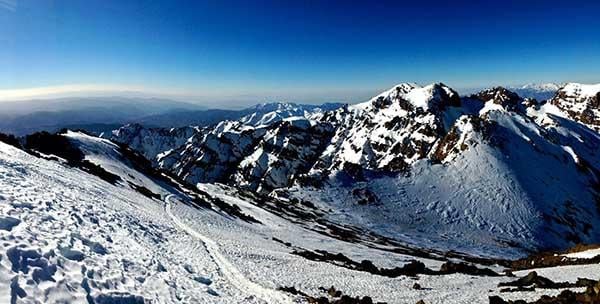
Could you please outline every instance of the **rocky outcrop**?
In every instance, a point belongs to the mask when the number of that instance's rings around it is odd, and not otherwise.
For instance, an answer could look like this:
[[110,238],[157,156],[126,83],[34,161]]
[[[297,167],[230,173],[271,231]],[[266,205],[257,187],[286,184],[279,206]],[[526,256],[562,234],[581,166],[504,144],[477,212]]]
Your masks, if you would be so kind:
[[335,122],[338,127],[330,145],[315,166],[315,170],[324,170],[332,171],[344,169],[347,163],[358,165],[365,169],[370,170],[393,172],[401,172],[407,170],[411,164],[426,157],[437,140],[445,135],[446,130],[450,128],[453,122],[446,119],[446,110],[452,107],[459,107],[461,103],[457,93],[445,85],[440,83],[423,87],[406,83],[398,85],[366,102],[345,109],[341,109],[324,118]]
[[270,127],[256,146],[253,152],[241,161],[233,178],[234,182],[243,187],[265,191],[291,186],[294,181],[307,173],[327,146],[333,134],[333,128],[331,124],[312,121],[302,118],[297,119],[286,119]]
[[558,91],[555,97],[550,100],[550,103],[555,106],[568,115],[572,119],[582,123],[597,131],[600,131],[600,84],[592,85],[587,85],[575,83],[568,83]]
[[505,88],[501,87],[496,87],[484,90],[478,93],[471,96],[471,98],[478,99],[484,103],[491,102],[495,104],[500,105],[505,108],[511,110],[515,110],[517,106],[522,100],[517,94]]
[[188,139],[197,134],[201,133],[201,129],[194,127],[168,128],[147,128],[139,124],[128,124],[116,130],[112,131],[108,138],[115,142],[127,144],[131,148],[140,153],[150,161],[156,162],[161,153],[175,149],[185,144]]

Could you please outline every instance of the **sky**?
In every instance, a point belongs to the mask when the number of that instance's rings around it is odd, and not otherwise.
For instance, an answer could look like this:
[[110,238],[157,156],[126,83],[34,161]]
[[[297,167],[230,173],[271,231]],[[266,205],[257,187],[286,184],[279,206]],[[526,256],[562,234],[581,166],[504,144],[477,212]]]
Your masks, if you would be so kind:
[[401,82],[433,83],[443,82],[458,90],[503,85],[507,86],[543,82],[600,83],[600,1],[309,1],[246,1],[225,1],[45,0],[0,0],[0,101],[35,96],[107,94],[136,94],[176,97],[202,103],[216,103],[228,108],[241,103],[254,103],[267,101],[320,102],[338,101],[357,102]]

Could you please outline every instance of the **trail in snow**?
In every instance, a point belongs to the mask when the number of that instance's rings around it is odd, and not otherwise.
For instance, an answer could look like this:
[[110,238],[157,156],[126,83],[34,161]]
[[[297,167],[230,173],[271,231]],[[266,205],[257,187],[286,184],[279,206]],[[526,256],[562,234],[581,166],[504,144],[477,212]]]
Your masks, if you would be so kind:
[[220,253],[218,246],[215,241],[201,234],[183,222],[172,213],[170,200],[175,194],[171,194],[165,197],[165,208],[166,212],[173,222],[181,229],[193,237],[201,241],[205,246],[211,257],[218,266],[221,272],[234,287],[247,294],[254,295],[267,303],[292,303],[291,299],[280,292],[270,289],[264,287],[247,279],[227,258]]

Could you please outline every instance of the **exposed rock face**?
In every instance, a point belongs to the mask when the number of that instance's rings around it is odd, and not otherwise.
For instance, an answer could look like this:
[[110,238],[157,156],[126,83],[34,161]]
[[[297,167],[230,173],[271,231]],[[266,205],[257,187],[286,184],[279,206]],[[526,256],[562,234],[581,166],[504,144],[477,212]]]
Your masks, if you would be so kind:
[[488,120],[481,119],[479,116],[465,115],[459,118],[449,132],[439,141],[430,157],[434,162],[445,162],[451,159],[451,155],[455,156],[458,155],[472,145],[476,145],[476,139],[473,137],[477,135],[483,138],[488,138],[493,124]]
[[471,96],[473,98],[475,98],[485,103],[486,102],[490,101],[511,110],[515,109],[516,107],[522,100],[517,94],[502,87],[496,87],[489,89],[487,89]]
[[211,182],[227,183],[235,173],[237,167],[244,157],[251,154],[261,138],[267,132],[267,128],[254,128],[238,122],[225,121],[220,123],[215,127],[204,134],[197,134],[188,140],[186,144],[164,155],[158,159],[159,167],[171,172],[192,184],[200,182],[206,183]]
[[312,121],[305,119],[291,119],[282,121],[270,127],[255,148],[253,152],[241,161],[233,178],[237,185],[263,191],[290,186],[295,179],[307,173],[329,143],[334,129],[331,124]]
[[324,117],[336,123],[338,127],[330,145],[314,168],[320,170],[325,169],[330,171],[343,169],[347,163],[360,165],[363,169],[398,172],[407,170],[410,164],[426,157],[435,142],[444,135],[446,130],[451,127],[452,121],[446,119],[446,110],[451,107],[460,107],[460,99],[457,93],[443,84],[433,84],[422,88],[413,84],[400,84],[367,102],[334,112],[331,116]]
[[163,168],[172,172],[192,184],[200,182],[205,183],[210,182],[233,183],[241,187],[264,191],[290,186],[295,179],[308,172],[329,142],[333,133],[332,124],[313,121],[303,118],[292,118],[277,121],[271,125],[265,125],[258,127],[249,126],[239,122],[223,122],[205,134],[198,134],[190,139],[186,144],[166,154],[158,159],[159,165]]
[[[471,113],[476,111],[481,114],[493,110],[498,110],[511,111],[525,113],[527,108],[539,105],[538,101],[534,99],[520,97],[519,95],[503,87],[496,87],[487,89],[472,95],[465,100],[466,102],[471,104]],[[477,103],[480,103],[478,107]]]
[[193,127],[187,127],[167,129],[163,128],[146,128],[139,124],[129,124],[111,132],[109,139],[117,142],[124,143],[136,151],[140,153],[149,160],[155,162],[159,154],[172,150],[181,146],[192,136],[200,132],[200,129]]
[[569,83],[560,89],[557,93],[555,97],[550,100],[550,103],[564,112],[572,119],[582,123],[597,131],[600,131],[600,84],[594,85],[586,85],[574,83]]

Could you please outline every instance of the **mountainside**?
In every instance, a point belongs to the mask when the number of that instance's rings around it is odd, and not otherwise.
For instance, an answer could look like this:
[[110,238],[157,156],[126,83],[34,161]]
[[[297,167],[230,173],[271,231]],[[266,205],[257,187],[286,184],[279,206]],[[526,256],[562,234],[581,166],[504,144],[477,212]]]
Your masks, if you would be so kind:
[[555,106],[562,111],[566,113],[569,118],[582,123],[597,131],[600,131],[600,84],[593,85],[589,85],[570,83],[561,88],[558,92],[555,97],[550,100],[550,104]]
[[[109,133],[103,134],[102,137],[109,138],[117,142],[126,143],[149,159],[155,161],[159,154],[182,146],[185,141],[195,136],[195,141],[199,141],[202,137],[213,129],[217,130],[221,128],[229,130],[231,122],[235,122],[240,126],[259,127],[264,127],[292,117],[303,117],[307,119],[317,117],[328,111],[342,107],[342,104],[332,103],[320,105],[301,105],[286,103],[266,103],[239,111],[227,111],[226,117],[220,116],[221,110],[214,110],[202,111],[198,121],[198,112],[185,114],[194,116],[193,121],[201,123],[199,125],[193,124],[175,128],[169,128],[147,127],[138,123],[126,125]],[[177,125],[186,122],[186,118],[177,117],[180,121]],[[211,116],[210,120],[203,120],[205,115]],[[152,118],[150,121],[155,122]]]
[[364,169],[390,171],[394,172],[405,170],[409,165],[426,156],[432,146],[451,124],[456,114],[456,107],[460,107],[460,98],[456,92],[442,84],[434,84],[422,88],[414,84],[401,84],[377,96],[371,100],[333,113],[324,119],[334,122],[338,125],[337,131],[330,145],[320,158],[313,171],[332,171],[344,169],[346,165],[358,165]]
[[[309,115],[278,106],[275,111],[288,114],[286,118],[268,114],[258,120],[256,115],[198,130],[177,148],[175,142],[166,143],[167,149],[158,154],[159,148],[139,148],[142,153],[156,156],[153,160],[159,168],[168,171],[191,184],[220,182],[280,197],[312,198],[316,204],[336,211],[329,215],[339,221],[359,222],[365,227],[409,243],[417,243],[424,237],[436,248],[499,256],[505,255],[518,256],[533,250],[563,248],[582,242],[596,242],[600,227],[598,201],[600,187],[599,134],[590,128],[590,115],[596,108],[593,86],[578,90],[572,89],[576,84],[567,85],[548,103],[522,97],[502,87],[492,88],[461,99],[455,91],[441,83],[424,86],[407,83],[398,85],[364,103]],[[127,144],[127,139],[113,138]]]
[[183,145],[186,141],[201,130],[196,127],[186,127],[166,129],[160,128],[146,128],[139,124],[129,124],[118,129],[114,130],[109,134],[103,134],[102,137],[108,137],[122,143],[127,143],[127,145],[144,155],[148,160],[155,161],[159,154],[168,152]]
[[[584,247],[561,255],[563,263],[584,264],[579,266],[555,266],[537,269],[535,273],[515,268],[517,279],[500,273],[509,265],[508,261],[481,259],[450,252],[415,249],[355,226],[333,222],[323,216],[329,212],[307,201],[279,200],[221,185],[201,184],[190,188],[151,168],[144,160],[124,146],[78,132],[67,132],[62,134],[39,133],[26,138],[21,148],[19,142],[12,142],[16,147],[0,142],[0,292],[0,301],[4,303],[164,303],[199,302],[210,303],[312,303],[318,298],[321,303],[415,303],[421,300],[431,303],[483,303],[491,296],[533,301],[544,295],[556,295],[565,285],[572,288],[597,285],[599,269],[592,261],[598,257],[597,249]],[[503,286],[529,286],[533,282],[544,282],[544,287],[506,293]]]
[[600,243],[600,134],[580,115],[569,116],[568,104],[594,107],[593,100],[581,93],[546,103],[524,98],[500,86],[463,98],[445,84],[423,86],[402,83],[364,103],[327,111],[319,110],[298,113],[279,106],[266,112],[264,119],[224,121],[212,126],[163,129],[131,124],[114,131],[109,139],[71,131],[54,134],[43,132],[20,138],[0,134],[0,303],[169,303],[192,302],[215,303],[418,303],[507,303],[500,299],[536,301],[543,295],[562,297],[562,303],[573,303],[575,298],[597,299],[599,251],[595,246],[578,246],[566,252],[552,252],[515,260],[546,249],[564,249],[579,243]]

